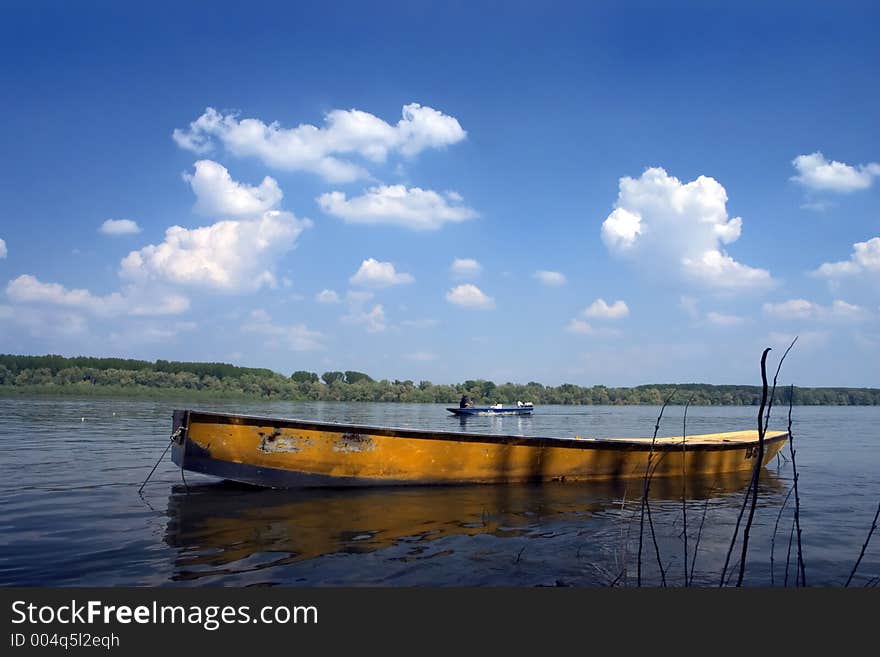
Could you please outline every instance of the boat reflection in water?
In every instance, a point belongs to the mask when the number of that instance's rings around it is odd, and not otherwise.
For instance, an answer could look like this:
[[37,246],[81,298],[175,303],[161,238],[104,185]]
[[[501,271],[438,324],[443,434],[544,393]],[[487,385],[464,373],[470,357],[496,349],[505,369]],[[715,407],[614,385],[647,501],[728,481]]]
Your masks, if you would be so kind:
[[[173,487],[168,503],[166,543],[177,550],[172,579],[180,581],[274,569],[268,579],[288,583],[299,581],[295,565],[326,555],[362,555],[392,547],[386,558],[401,562],[446,556],[454,551],[485,551],[499,544],[491,539],[519,537],[520,541],[567,535],[573,550],[586,541],[597,550],[613,550],[619,542],[622,523],[632,523],[638,536],[638,519],[632,520],[640,499],[642,480],[622,482],[395,487],[391,488],[277,490],[256,488],[229,482]],[[751,473],[739,472],[704,478],[689,477],[687,494],[691,510],[698,518],[706,503],[731,510],[739,506]],[[650,498],[656,524],[664,512],[677,517],[681,512],[682,478],[666,477],[652,480]],[[783,484],[773,471],[765,470],[761,476],[762,494],[778,503]],[[345,568],[376,569],[375,559],[368,564],[357,558],[345,562]],[[437,541],[446,537],[487,537],[483,540]],[[427,585],[443,585],[435,571]]]

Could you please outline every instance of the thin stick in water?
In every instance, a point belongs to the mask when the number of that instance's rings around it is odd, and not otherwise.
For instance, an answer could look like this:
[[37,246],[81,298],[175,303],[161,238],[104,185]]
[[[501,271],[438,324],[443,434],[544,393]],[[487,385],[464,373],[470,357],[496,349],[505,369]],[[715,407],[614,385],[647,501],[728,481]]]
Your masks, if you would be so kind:
[[873,534],[877,527],[878,517],[880,517],[880,503],[878,503],[877,510],[873,519],[872,525],[865,541],[863,545],[859,556],[855,564],[844,587],[848,587],[852,580],[861,562]]

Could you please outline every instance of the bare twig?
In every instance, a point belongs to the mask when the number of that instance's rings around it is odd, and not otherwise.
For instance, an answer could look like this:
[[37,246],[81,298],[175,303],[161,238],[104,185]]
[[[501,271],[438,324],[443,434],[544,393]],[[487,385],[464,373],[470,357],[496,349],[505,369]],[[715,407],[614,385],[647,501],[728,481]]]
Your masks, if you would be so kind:
[[770,568],[771,582],[772,587],[774,584],[774,567],[775,545],[775,539],[777,534],[779,522],[790,497],[794,489],[790,488],[779,511],[774,527],[774,531],[771,540]]
[[877,527],[878,517],[880,517],[880,503],[878,503],[877,510],[873,519],[872,525],[865,541],[863,545],[859,556],[853,568],[844,587],[848,587],[854,577],[863,557],[873,534]]
[[777,384],[777,379],[783,363],[786,357],[797,341],[798,337],[796,336],[785,351],[777,366],[777,369],[774,375],[772,389],[768,404],[767,411],[764,423],[764,431],[766,431],[769,425],[770,414],[775,400],[775,395]]
[[[769,348],[763,352],[761,363],[762,387],[762,405],[758,415],[758,452],[752,478],[752,499],[748,518],[743,530],[742,548],[739,567],[739,573],[736,586],[738,587],[742,585],[745,569],[750,531],[757,505],[759,479],[758,475],[763,464],[764,448],[764,442],[766,431],[766,424],[762,424],[763,410],[763,404],[767,397],[768,386],[766,372],[766,358]],[[769,402],[772,407],[772,396]],[[767,420],[769,420],[769,407]],[[781,358],[779,365],[783,362]]]
[[690,577],[690,583],[693,584],[695,565],[703,528],[709,504],[711,498],[707,497],[704,507],[701,522],[699,526],[698,533],[695,542],[693,554],[691,562]]
[[793,541],[795,526],[794,520],[792,520],[790,531],[786,561],[785,573],[784,582],[784,587],[787,587],[788,581],[789,568],[791,552]]
[[684,586],[688,587],[688,571],[687,567],[688,561],[688,545],[687,522],[687,513],[686,492],[687,494],[686,463],[687,454],[686,451],[686,432],[687,412],[693,396],[690,397],[685,405],[683,419],[682,448],[682,507],[683,529],[683,542],[684,558],[683,562],[684,570]]
[[796,465],[795,457],[796,451],[793,445],[792,420],[792,413],[794,386],[790,386],[789,400],[788,429],[790,453],[793,470],[793,488],[795,496],[795,505],[794,520],[797,533],[798,570],[800,574],[801,585],[806,587],[805,570],[803,556],[801,536],[801,529],[799,520],[800,516],[800,507],[798,487],[799,476]]
[[[764,411],[767,400],[768,388],[766,373],[766,357],[771,348],[767,347],[762,354],[761,363],[762,385],[762,396],[758,414],[759,454],[756,464],[752,471],[751,481],[739,513],[719,581],[719,587],[724,586],[726,573],[739,531],[740,524],[747,504],[752,492],[756,487],[757,479],[763,455],[763,425]],[[744,556],[746,545],[743,551]]]
[[675,394],[674,390],[665,401],[662,406],[656,422],[653,436],[649,451],[643,486],[643,492],[641,504],[640,532],[639,537],[637,565],[637,586],[641,587],[642,555],[645,513],[647,508],[650,524],[662,580],[665,587],[665,574],[660,556],[659,547],[656,541],[656,537],[653,530],[653,524],[650,520],[650,510],[648,500],[648,495],[650,487],[651,467],[653,458],[654,448],[662,417],[666,407]]

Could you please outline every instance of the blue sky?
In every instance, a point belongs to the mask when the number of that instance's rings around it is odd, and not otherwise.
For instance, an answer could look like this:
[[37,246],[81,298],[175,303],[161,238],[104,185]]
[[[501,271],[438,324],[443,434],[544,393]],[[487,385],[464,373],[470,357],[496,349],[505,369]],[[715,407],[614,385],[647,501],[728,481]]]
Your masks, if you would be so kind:
[[871,3],[735,3],[436,3],[156,4],[6,2],[0,24],[0,94],[5,112],[0,128],[0,352],[223,361],[281,371],[355,369],[382,378],[454,382],[476,377],[501,381],[622,385],[658,382],[754,383],[763,346],[779,354],[796,334],[800,342],[786,363],[787,380],[800,385],[880,386],[880,156],[877,7]]

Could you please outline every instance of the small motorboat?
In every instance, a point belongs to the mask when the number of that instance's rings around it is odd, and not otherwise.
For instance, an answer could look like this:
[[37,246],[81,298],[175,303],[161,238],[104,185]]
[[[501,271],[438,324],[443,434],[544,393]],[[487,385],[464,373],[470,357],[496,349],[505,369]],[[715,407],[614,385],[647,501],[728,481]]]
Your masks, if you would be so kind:
[[515,406],[505,406],[499,403],[491,406],[481,407],[472,406],[460,407],[448,407],[447,410],[457,416],[485,416],[508,415],[531,415],[534,409],[533,403],[529,402],[526,403],[520,402]]

